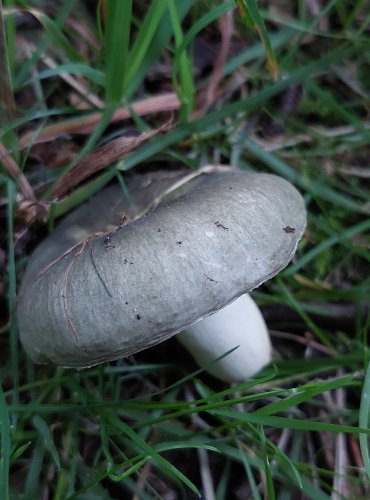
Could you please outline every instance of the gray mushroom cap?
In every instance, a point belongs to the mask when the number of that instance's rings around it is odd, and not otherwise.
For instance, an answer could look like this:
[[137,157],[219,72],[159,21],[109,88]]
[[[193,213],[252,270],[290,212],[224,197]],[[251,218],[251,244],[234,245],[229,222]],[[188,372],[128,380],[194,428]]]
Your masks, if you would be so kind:
[[[111,225],[105,220],[102,230],[113,232],[97,237],[96,232],[101,220],[112,216],[112,191],[107,190],[71,215],[42,243],[31,258],[21,287],[18,314],[21,341],[29,355],[37,362],[50,362],[67,367],[86,367],[129,355],[159,343],[224,307],[241,295],[252,290],[276,274],[290,262],[305,228],[306,216],[303,199],[296,189],[286,181],[274,175],[248,173],[232,168],[200,176],[186,185],[187,191],[121,228],[115,220]],[[158,195],[144,186],[133,199],[141,207]],[[118,206],[113,209],[116,219],[120,217]],[[132,211],[126,202],[124,213]],[[143,186],[141,177],[135,184]]]

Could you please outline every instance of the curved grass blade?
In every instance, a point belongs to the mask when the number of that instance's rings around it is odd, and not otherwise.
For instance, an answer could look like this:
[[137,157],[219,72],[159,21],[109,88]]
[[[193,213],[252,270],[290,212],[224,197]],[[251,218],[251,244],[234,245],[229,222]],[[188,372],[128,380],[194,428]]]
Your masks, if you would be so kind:
[[[166,9],[163,14],[156,31],[146,51],[140,66],[127,83],[127,88],[125,91],[126,98],[129,99],[139,87],[147,75],[150,69],[160,57],[172,36],[173,36],[173,29],[168,9]],[[188,12],[193,4],[195,0],[175,0],[177,16],[182,20]]]
[[267,488],[267,492],[269,500],[275,500],[276,496],[275,493],[273,477],[273,473],[271,469],[270,462],[267,449],[266,437],[262,425],[260,425],[259,428],[260,443],[262,451],[264,466],[266,484]]
[[[176,79],[174,79],[174,87],[181,103],[180,117],[183,121],[187,121],[190,117],[194,104],[194,84],[192,74],[192,68],[186,51],[184,50],[178,58],[179,69],[181,85],[178,85]],[[184,38],[180,20],[177,11],[174,0],[170,0],[168,5],[175,38],[176,50],[181,46]],[[177,76],[175,72],[173,76]]]
[[58,452],[53,441],[51,433],[49,427],[43,419],[39,415],[35,415],[32,421],[34,426],[37,430],[44,443],[45,448],[48,450],[58,470],[62,469],[61,468],[60,460]]
[[273,78],[277,78],[278,74],[278,67],[276,57],[267,31],[256,1],[254,0],[235,0],[237,6],[242,19],[247,27],[256,30],[264,46],[267,56],[268,66]]
[[176,478],[183,483],[198,496],[201,496],[195,485],[178,469],[174,465],[164,458],[138,434],[130,427],[125,423],[117,418],[110,418],[111,424],[116,426],[123,433],[146,454],[154,460],[160,468]]
[[289,396],[285,398],[266,405],[253,413],[256,415],[271,415],[276,413],[285,411],[294,406],[300,404],[305,401],[310,400],[314,397],[325,392],[331,391],[335,389],[349,385],[353,380],[353,375],[349,375],[327,382],[321,382],[305,384],[297,389],[297,393]]
[[105,84],[105,76],[103,72],[84,64],[76,63],[68,63],[66,64],[61,64],[54,68],[47,69],[42,71],[35,76],[25,82],[24,81],[24,86],[28,85],[32,83],[36,80],[40,80],[60,75],[64,73],[76,75],[81,75],[85,77],[93,83],[103,87]]
[[105,31],[106,53],[106,95],[108,103],[117,105],[122,101],[128,61],[130,32],[132,18],[132,0],[123,1],[117,0],[112,0],[106,3],[106,20]]
[[[362,428],[368,428],[370,420],[370,363],[369,361],[365,376],[361,400],[360,406],[359,419],[359,426]],[[365,469],[368,477],[370,480],[370,464],[369,441],[369,435],[362,433],[359,436],[360,447]]]
[[12,89],[11,72],[10,73],[9,54],[7,48],[5,25],[3,15],[3,8],[1,0],[0,1],[0,111],[5,112],[6,118],[8,120],[13,117],[15,110],[15,106]]
[[0,383],[0,432],[1,440],[0,471],[0,498],[7,500],[9,499],[9,484],[8,480],[11,450],[11,432],[9,415],[6,401],[4,395],[2,386]]
[[154,0],[150,5],[143,22],[139,30],[132,48],[128,56],[127,70],[124,79],[124,94],[126,94],[127,89],[132,81],[144,60],[146,54],[151,44],[163,16],[163,12],[167,4],[161,0]]

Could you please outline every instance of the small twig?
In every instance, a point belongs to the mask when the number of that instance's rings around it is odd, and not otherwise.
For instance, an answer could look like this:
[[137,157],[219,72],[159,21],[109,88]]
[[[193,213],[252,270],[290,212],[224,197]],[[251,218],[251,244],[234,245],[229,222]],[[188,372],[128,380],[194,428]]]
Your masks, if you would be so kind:
[[280,435],[279,439],[277,443],[277,447],[280,448],[278,449],[284,452],[285,451],[287,447],[289,442],[292,435],[292,430],[287,428],[286,428],[284,429],[283,429]]
[[[60,78],[67,83],[86,100],[95,107],[99,109],[104,109],[104,104],[99,97],[89,91],[87,87],[80,82],[74,77],[67,73],[63,72],[59,74]],[[46,66],[53,69],[58,67],[58,63],[48,56],[44,56],[42,59]]]
[[25,199],[33,201],[37,201],[33,190],[27,179],[18,165],[3,144],[0,141],[0,161],[8,172],[11,177],[19,184],[19,187]]
[[[324,7],[321,1],[319,0],[308,0],[307,3],[307,8],[309,12],[312,17],[319,17]],[[317,25],[318,25],[319,30],[325,32],[329,31],[329,22],[328,15],[324,16],[321,16],[318,21]]]
[[[215,500],[215,494],[213,482],[207,451],[203,449],[197,449],[197,453],[199,461],[200,467],[200,472],[203,489],[203,492],[205,500]],[[192,425],[195,429],[199,428],[207,431],[211,428],[208,423],[205,423],[199,415],[198,413],[191,413],[190,417]],[[195,399],[194,395],[190,389],[185,386],[185,399],[191,404]]]
[[76,252],[68,266],[64,276],[62,295],[64,312],[69,326],[77,343],[81,340],[80,339],[72,320],[69,315],[67,297],[67,289],[69,274],[75,262],[77,257],[81,255],[85,248],[88,243],[89,243],[90,239],[88,239],[79,245],[82,247]]
[[317,469],[316,456],[316,452],[314,446],[312,442],[310,433],[306,433],[307,448],[308,457],[311,467],[312,481],[316,488],[319,488],[320,482],[319,475]]
[[162,201],[164,197],[170,194],[184,185],[203,174],[207,174],[215,172],[225,172],[230,170],[230,167],[225,165],[206,165],[191,173],[179,179],[166,189],[149,204],[136,218],[140,218],[143,214],[149,211],[154,209]]
[[270,330],[271,336],[278,338],[290,340],[299,343],[303,345],[309,346],[320,352],[324,353],[330,356],[334,356],[335,352],[331,349],[310,338],[303,337],[285,332],[278,331],[274,330]]
[[204,115],[217,99],[217,88],[222,78],[222,73],[227,60],[230,49],[233,30],[233,12],[229,11],[220,18],[219,23],[221,35],[221,45],[215,61],[210,81],[205,90],[205,102],[194,114],[194,119]]
[[[307,134],[298,134],[292,137],[287,138],[284,136],[279,136],[275,138],[266,140],[259,137],[253,134],[252,141],[268,152],[272,152],[296,146],[302,143],[307,143],[316,141],[318,135],[319,137],[332,138],[341,137],[354,134],[354,133],[358,132],[358,128],[351,125],[344,125],[331,128],[326,128],[318,126],[311,126],[310,129],[311,135]],[[361,127],[362,127],[368,130],[370,127],[370,121],[365,121],[361,123]]]
[[77,243],[68,249],[62,254],[55,259],[44,267],[35,277],[32,281],[31,285],[38,281],[41,277],[45,274],[56,264],[62,259],[69,254],[75,249],[79,247],[80,245],[84,243],[85,242],[81,242]]
[[360,469],[364,469],[364,464],[360,449],[358,440],[358,436],[349,435],[348,437],[351,450],[356,466]]
[[[103,113],[99,112],[95,112],[87,116],[67,120],[47,126],[38,132],[33,130],[25,133],[20,139],[20,149],[24,149],[30,145],[51,141],[61,136],[68,134],[90,134],[95,128],[101,119]],[[168,93],[134,102],[130,108],[126,106],[119,109],[114,113],[111,119],[111,123],[128,119],[134,114],[140,116],[144,116],[152,114],[175,111],[179,108],[180,104],[178,98],[175,93]]]
[[207,450],[198,447],[197,452],[200,468],[200,474],[202,483],[204,498],[206,500],[215,500],[216,498],[209,460],[208,454]]
[[[347,481],[347,474],[346,469],[348,465],[348,459],[345,433],[338,433],[335,439],[336,443],[335,452],[335,474],[333,484],[332,500],[339,500],[343,498],[347,498],[349,491]],[[346,408],[346,397],[344,388],[342,386],[336,390],[336,412],[340,411]],[[337,375],[339,377],[344,375],[343,369],[339,369]],[[343,419],[339,416],[339,422],[343,424]]]

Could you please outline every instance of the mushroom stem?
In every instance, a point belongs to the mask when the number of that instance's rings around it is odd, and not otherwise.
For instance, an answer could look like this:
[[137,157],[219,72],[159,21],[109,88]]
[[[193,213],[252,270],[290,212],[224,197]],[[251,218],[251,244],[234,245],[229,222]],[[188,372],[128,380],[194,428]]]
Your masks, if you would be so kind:
[[[272,348],[268,330],[260,310],[254,301],[248,294],[244,294],[223,309],[191,326],[177,336],[178,340],[187,348],[200,366],[206,367],[206,371],[221,380],[228,382],[241,382],[250,378],[271,361],[272,357]],[[213,364],[212,361],[236,347],[238,348]]]

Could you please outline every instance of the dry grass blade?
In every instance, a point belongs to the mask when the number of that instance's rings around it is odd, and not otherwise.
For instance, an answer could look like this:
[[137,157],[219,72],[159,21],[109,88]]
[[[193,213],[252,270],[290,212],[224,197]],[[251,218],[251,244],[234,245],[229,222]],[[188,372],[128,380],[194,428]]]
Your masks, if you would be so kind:
[[[51,141],[66,134],[90,134],[98,124],[102,117],[102,113],[98,112],[76,119],[71,119],[45,127],[38,133],[31,131],[24,134],[20,139],[20,149],[28,148],[30,144],[35,144],[43,142]],[[180,105],[178,98],[175,93],[168,93],[157,96],[144,99],[135,103],[130,107],[125,106],[117,110],[113,115],[111,121],[112,123],[128,119],[134,114],[141,116],[177,110]]]
[[143,133],[136,137],[123,137],[113,140],[90,153],[71,170],[64,175],[56,184],[52,193],[53,198],[59,199],[64,196],[73,188],[89,177],[115,162],[122,159],[146,140],[168,130],[172,127],[173,121],[172,119],[160,127]]
[[[347,498],[350,492],[349,485],[347,479],[347,473],[349,461],[348,458],[347,442],[346,437],[343,433],[338,433],[335,439],[336,443],[335,454],[335,474],[333,484],[332,500],[339,500],[342,498]],[[343,412],[346,408],[346,396],[345,389],[342,387],[337,389],[336,394],[336,406],[338,412]],[[343,376],[345,371],[341,368],[338,372],[338,376]],[[339,418],[342,423],[344,418]]]
[[32,188],[28,181],[15,161],[11,156],[5,147],[0,141],[0,161],[13,179],[19,183],[19,187],[25,199],[35,201],[36,199]]
[[[98,96],[89,91],[88,87],[86,83],[83,79],[78,80],[74,77],[68,73],[62,72],[59,76],[72,88],[86,101],[92,105],[99,109],[104,109],[104,104]],[[47,67],[54,69],[58,67],[58,63],[52,58],[48,56],[43,56],[42,60]]]
[[[287,137],[284,135],[273,137],[266,139],[261,138],[257,134],[253,134],[253,141],[264,149],[265,151],[272,152],[278,151],[282,149],[289,148],[305,143],[313,142],[320,139],[320,137],[329,138],[339,138],[352,135],[353,134],[358,133],[356,129],[353,125],[345,125],[329,128],[318,126],[311,126],[310,129],[311,134],[297,134],[293,137]],[[363,121],[362,125],[364,129],[370,129],[370,121]]]
[[142,213],[138,214],[137,218],[152,210],[156,208],[163,198],[187,183],[203,174],[208,174],[214,172],[219,172],[228,171],[231,167],[224,165],[206,165],[201,167],[197,170],[192,172],[176,181],[153,200],[148,207],[146,207]]
[[312,348],[329,356],[334,356],[335,352],[328,347],[323,345],[316,341],[312,339],[310,335],[304,337],[285,332],[274,330],[269,330],[272,337],[284,339],[293,341]]
[[231,40],[234,31],[233,20],[233,12],[229,11],[225,15],[221,17],[219,23],[222,40],[221,41],[221,46],[217,57],[215,61],[211,79],[205,90],[205,101],[200,110],[195,113],[195,117],[203,116],[207,111],[216,101],[218,97],[218,87],[222,79],[223,70],[228,58],[229,50],[230,52]]

